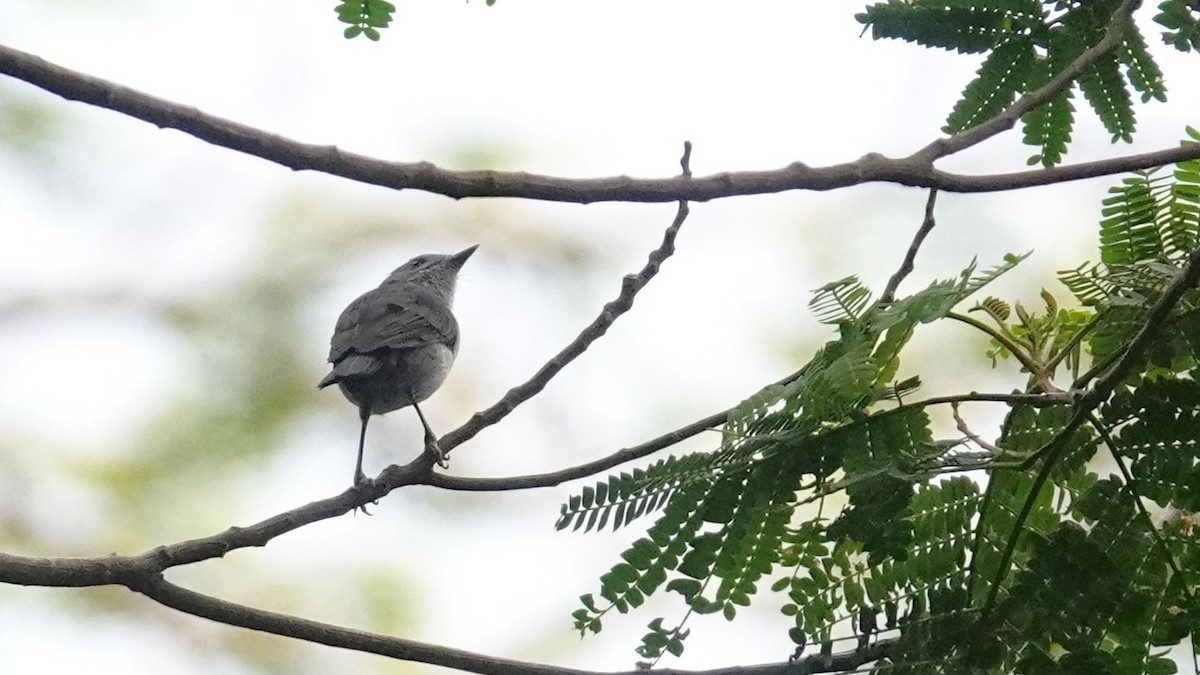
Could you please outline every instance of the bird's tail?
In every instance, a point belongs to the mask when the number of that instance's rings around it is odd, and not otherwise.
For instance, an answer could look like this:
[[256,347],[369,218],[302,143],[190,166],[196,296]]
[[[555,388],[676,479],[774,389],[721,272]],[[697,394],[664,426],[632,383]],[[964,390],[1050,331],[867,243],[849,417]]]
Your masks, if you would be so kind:
[[350,354],[334,365],[332,370],[318,384],[318,388],[323,388],[339,382],[348,378],[362,377],[374,374],[382,367],[382,361],[371,354]]

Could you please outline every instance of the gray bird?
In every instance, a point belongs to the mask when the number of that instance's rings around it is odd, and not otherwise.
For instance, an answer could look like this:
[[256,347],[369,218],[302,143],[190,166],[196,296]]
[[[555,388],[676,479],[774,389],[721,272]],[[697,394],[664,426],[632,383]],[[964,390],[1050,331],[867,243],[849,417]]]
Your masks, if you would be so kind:
[[439,464],[445,466],[446,460],[418,404],[431,396],[443,383],[455,358],[459,342],[459,328],[451,309],[457,275],[461,267],[476,249],[476,245],[452,255],[427,254],[415,257],[391,273],[380,286],[360,296],[345,309],[337,321],[329,355],[333,370],[317,384],[322,388],[336,383],[346,398],[359,408],[361,426],[354,480],[356,485],[366,480],[362,470],[365,435],[370,415],[386,413],[412,405],[424,426],[426,451],[433,453]]

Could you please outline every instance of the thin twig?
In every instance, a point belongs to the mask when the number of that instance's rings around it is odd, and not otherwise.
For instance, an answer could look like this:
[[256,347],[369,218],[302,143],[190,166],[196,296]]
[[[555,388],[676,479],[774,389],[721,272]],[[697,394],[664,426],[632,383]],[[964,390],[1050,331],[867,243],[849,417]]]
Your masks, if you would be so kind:
[[1004,450],[980,437],[971,430],[961,416],[959,412],[959,404],[956,402],[951,404],[952,416],[956,423],[956,428],[970,440],[978,446],[989,452],[995,457],[1000,457],[1006,454]]
[[[505,491],[556,486],[569,481],[596,475],[622,464],[642,458],[723,424],[727,421],[728,417],[736,408],[731,408],[708,416],[643,443],[619,450],[605,457],[583,464],[547,473],[501,478],[471,478],[435,473],[426,481],[429,485],[451,490],[472,491]],[[789,384],[802,375],[802,371],[797,371],[777,382],[772,386]]]
[[[731,408],[701,419],[638,445],[623,449],[591,462],[547,473],[497,478],[476,478],[435,474],[426,481],[429,485],[451,490],[489,492],[553,487],[570,481],[593,476],[625,463],[642,458],[725,423],[735,408]],[[1075,399],[1064,393],[988,393],[972,392],[967,394],[940,396],[903,404],[905,408],[924,407],[949,403],[978,402],[1005,403],[1011,405],[1025,405],[1038,408],[1059,405],[1070,405]],[[801,376],[803,371],[797,371],[771,386],[789,384]]]
[[987,193],[1018,190],[1034,187],[1059,184],[1086,179],[1115,175],[1159,167],[1200,158],[1200,144],[1186,144],[1179,147],[1145,153],[1046,168],[1006,173],[982,175],[965,175],[933,170],[919,182],[890,181],[900,184],[923,187],[936,187],[943,192],[966,193]]
[[972,317],[955,312],[948,312],[946,318],[964,323],[979,330],[998,342],[1008,350],[1022,365],[1032,375],[1036,376],[1038,371],[1037,364],[1032,361],[1025,352],[1006,335],[989,325]]
[[1070,395],[1063,392],[1010,393],[989,393],[971,392],[966,394],[931,397],[905,406],[926,406],[949,403],[980,402],[1000,402],[1012,405],[1023,405],[1037,408],[1072,404],[1076,400]]
[[914,155],[930,162],[978,144],[1013,127],[1020,118],[1031,110],[1046,103],[1066,89],[1085,71],[1121,43],[1132,22],[1132,12],[1140,4],[1140,0],[1125,0],[1115,10],[1102,39],[1081,54],[1064,69],[1035,91],[1024,94],[1000,113],[976,126],[930,144]]
[[[273,516],[247,527],[231,527],[222,532],[209,536],[156,547],[140,554],[90,557],[60,557],[50,558],[17,556],[0,553],[0,583],[70,587],[92,586],[110,584],[133,569],[158,573],[169,568],[221,557],[232,551],[244,548],[265,546],[272,539],[314,522],[341,516],[386,494],[380,485],[364,484],[348,488],[338,495],[311,503]],[[395,480],[400,485],[422,484],[428,477],[428,467],[415,462],[399,470]]]
[[893,274],[880,298],[880,303],[890,303],[894,301],[896,292],[900,284],[914,269],[915,258],[924,240],[935,226],[934,209],[938,192],[937,188],[930,188],[922,223],[914,237],[899,269]]
[[516,490],[556,486],[569,481],[592,476],[674,445],[726,422],[729,411],[722,411],[641,444],[619,450],[605,457],[569,468],[546,473],[502,478],[473,478],[434,473],[428,480],[429,485],[450,490],[487,492]]
[[[637,295],[658,273],[663,262],[674,253],[676,238],[689,213],[688,201],[680,199],[674,220],[665,231],[660,246],[650,253],[647,262],[638,273],[625,276],[618,297],[605,305],[599,315],[569,344],[539,369],[528,381],[511,389],[497,402],[485,410],[475,413],[465,424],[443,436],[439,441],[443,451],[447,452],[474,436],[485,428],[495,424],[513,411],[516,407],[541,391],[551,379],[573,360],[585,352],[591,344],[604,335],[614,322],[631,308]],[[685,141],[683,154],[680,161],[683,177],[687,178],[691,176],[690,161],[692,146],[690,141]]]

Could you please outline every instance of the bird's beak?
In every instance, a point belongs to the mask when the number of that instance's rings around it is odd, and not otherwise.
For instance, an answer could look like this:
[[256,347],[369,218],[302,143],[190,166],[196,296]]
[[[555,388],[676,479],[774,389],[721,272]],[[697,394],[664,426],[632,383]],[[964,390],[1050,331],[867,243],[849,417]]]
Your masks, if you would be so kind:
[[475,251],[478,247],[478,243],[450,256],[448,261],[455,270],[460,269],[466,261]]

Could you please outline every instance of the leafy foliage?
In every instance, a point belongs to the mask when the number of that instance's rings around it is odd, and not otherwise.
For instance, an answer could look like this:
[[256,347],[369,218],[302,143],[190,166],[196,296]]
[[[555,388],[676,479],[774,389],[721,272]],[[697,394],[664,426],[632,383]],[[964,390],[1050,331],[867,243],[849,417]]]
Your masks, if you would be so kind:
[[[1019,357],[1023,365],[1022,370],[1030,373],[1030,386],[1042,386],[1052,380],[1059,365],[1064,364],[1076,375],[1082,358],[1080,340],[1091,326],[1093,315],[1086,311],[1059,307],[1057,299],[1043,288],[1041,295],[1045,308],[1042,314],[1031,313],[1018,301],[1012,306],[996,297],[989,297],[970,310],[985,313],[996,325],[996,330],[975,324],[994,336],[993,347],[987,353],[995,367],[998,358]],[[1017,321],[1008,320],[1015,313]]]
[[335,9],[340,22],[350,24],[344,31],[344,36],[348,39],[363,35],[373,41],[378,41],[381,36],[379,29],[387,27],[391,23],[396,7],[387,0],[342,0]]
[[1172,45],[1180,51],[1193,51],[1200,52],[1200,12],[1195,8],[1195,3],[1188,0],[1164,0],[1158,7],[1160,12],[1155,18],[1155,22],[1168,29],[1163,34],[1164,42]]
[[[387,0],[342,0],[335,9],[339,21],[349,25],[344,31],[344,38],[351,39],[362,35],[373,41],[378,41],[381,36],[380,29],[388,27],[392,20],[396,7]],[[484,0],[487,6],[493,6],[497,0]]]
[[[1146,309],[1178,274],[1190,252],[1200,244],[1200,161],[1187,161],[1177,165],[1171,174],[1156,170],[1136,173],[1109,190],[1110,196],[1104,200],[1100,228],[1100,262],[1059,273],[1062,281],[1082,303],[1101,310],[1089,341],[1093,355],[1101,360],[1117,354],[1126,340],[1139,328]],[[1184,296],[1177,315],[1171,319],[1162,339],[1155,344],[1149,359],[1168,372],[1185,372],[1200,356],[1195,330],[1200,326],[1200,308],[1195,297]],[[1191,144],[1200,141],[1200,131],[1188,129]]]
[[[1121,3],[1115,0],[1064,3],[1057,0],[891,0],[867,6],[856,18],[871,29],[874,39],[892,38],[964,53],[979,53],[988,55],[948,116],[944,131],[954,134],[976,126],[1005,110],[1019,96],[1044,86],[1104,37]],[[1147,50],[1146,41],[1135,24],[1129,22],[1118,46],[1087,66],[1074,83],[1114,140],[1131,142],[1136,126],[1131,93],[1136,90],[1142,101],[1167,100],[1161,70]],[[1049,167],[1061,162],[1069,144],[1074,124],[1073,88],[1066,88],[1022,117],[1024,143],[1040,148],[1028,162]],[[1187,0],[1167,0],[1154,20],[1169,30],[1162,39],[1180,49],[1200,51],[1200,23]]]
[[[912,584],[923,595],[965,555],[966,538],[947,538],[943,529],[929,523],[946,523],[947,501],[973,500],[974,486],[970,481],[933,486],[926,481],[944,469],[956,443],[935,443],[923,407],[901,406],[871,412],[870,407],[912,387],[887,387],[898,366],[898,354],[918,324],[942,318],[957,304],[1024,258],[1010,255],[1002,266],[978,274],[973,263],[955,279],[936,282],[920,293],[889,304],[871,304],[869,292],[851,277],[818,289],[811,304],[824,320],[839,327],[840,337],[826,345],[793,383],[765,388],[729,414],[721,447],[714,452],[661,460],[645,470],[625,473],[588,488],[564,505],[557,527],[587,529],[622,525],[652,510],[669,494],[666,507],[651,529],[622,555],[622,560],[600,579],[604,608],[589,594],[574,615],[577,629],[596,632],[608,610],[629,611],[661,586],[682,596],[691,613],[722,613],[731,620],[758,590],[762,579],[783,564],[795,569],[819,559],[815,552],[833,548],[835,558],[812,585],[802,580],[788,592],[795,598],[808,597],[805,611],[796,610],[796,634],[829,640],[838,607],[867,610],[868,596],[884,598],[896,583]],[[663,619],[655,619],[638,652],[647,660],[683,650],[684,626],[665,628]],[[838,514],[827,524],[794,527],[797,506],[836,502]],[[911,570],[901,562],[913,545],[926,552]],[[954,512],[960,520],[973,511],[959,504]],[[812,570],[799,579],[814,579]]]
[[[1123,180],[1102,204],[1100,263],[1063,273],[1063,279],[1087,309],[1066,309],[1046,290],[1040,314],[993,296],[976,305],[993,326],[953,312],[954,306],[1023,259],[1017,255],[981,274],[971,265],[961,274],[891,303],[879,303],[854,276],[818,288],[810,305],[817,317],[839,331],[789,383],[765,388],[730,412],[719,447],[710,452],[669,458],[586,488],[564,505],[557,527],[586,530],[623,526],[654,512],[658,518],[600,580],[599,598],[586,594],[573,618],[580,632],[598,632],[608,611],[626,613],[663,588],[680,596],[686,609],[677,623],[655,617],[637,650],[646,666],[684,651],[691,614],[721,613],[730,621],[766,587],[777,596],[798,656],[809,650],[830,659],[834,644],[849,639],[860,654],[871,645],[886,647],[871,658],[879,670],[909,673],[1006,672],[1175,673],[1162,649],[1195,634],[1200,625],[1200,537],[1195,526],[1200,500],[1200,290],[1187,290],[1142,362],[1106,402],[1084,409],[1055,382],[1058,364],[1069,363],[1073,386],[1085,386],[1119,357],[1166,286],[1176,278],[1199,242],[1197,165],[1184,162],[1170,176],[1148,171]],[[948,318],[966,321],[995,339],[989,357],[1016,356],[1031,376],[1024,396],[1012,396],[995,445],[976,437],[953,409],[959,427],[971,440],[935,438],[929,409],[947,399],[906,402],[918,379],[892,385],[904,347],[918,325]],[[975,479],[954,474],[972,469],[987,473],[985,490]],[[1093,368],[1079,375],[1088,346]]]

